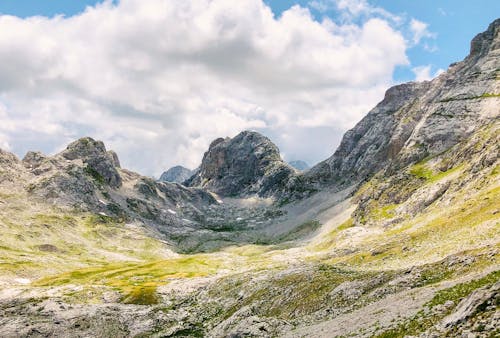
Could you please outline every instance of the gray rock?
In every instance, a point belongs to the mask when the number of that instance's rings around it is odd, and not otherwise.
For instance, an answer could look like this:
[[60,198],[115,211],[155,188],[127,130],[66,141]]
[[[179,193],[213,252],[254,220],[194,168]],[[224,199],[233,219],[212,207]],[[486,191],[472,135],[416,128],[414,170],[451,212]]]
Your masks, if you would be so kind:
[[306,181],[317,186],[332,185],[344,185],[359,182],[385,168],[395,171],[411,163],[417,162],[430,155],[439,154],[466,139],[477,129],[497,119],[499,105],[497,71],[500,67],[500,39],[499,34],[500,20],[496,20],[489,27],[487,31],[476,36],[472,42],[470,54],[464,61],[454,64],[444,73],[430,82],[415,83],[411,82],[390,88],[386,93],[385,98],[354,127],[345,134],[338,149],[333,156],[310,169],[305,175]]
[[25,165],[26,166],[30,168],[35,168],[40,166],[47,157],[47,156],[40,152],[38,152],[28,151],[22,161]]
[[174,166],[166,171],[160,176],[159,181],[171,182],[178,183],[182,183],[188,179],[193,175],[194,171],[191,170],[182,166]]
[[19,164],[20,160],[13,154],[4,150],[0,149],[0,168],[3,169],[11,168]]
[[475,313],[478,309],[482,307],[490,301],[492,302],[500,297],[500,282],[498,282],[492,286],[488,288],[483,288],[473,291],[469,296],[464,299],[458,304],[456,309],[453,313],[448,316],[444,318],[441,324],[445,327],[450,327],[458,324],[465,321]]
[[116,164],[120,165],[117,156],[114,152],[108,153],[102,141],[96,141],[91,138],[87,137],[78,140],[70,144],[60,155],[69,160],[81,159],[87,166],[87,171],[92,175],[99,180],[101,179],[112,187],[117,188],[121,186],[122,182],[120,175],[117,170]]
[[257,195],[263,197],[272,196],[282,190],[289,179],[295,175],[295,170],[281,159],[278,148],[266,137],[256,132],[244,131],[233,138],[219,139],[214,140],[203,158],[198,174],[186,181],[187,185],[205,188],[222,196],[244,196]]
[[117,153],[112,150],[110,150],[107,152],[109,156],[112,160],[113,165],[117,168],[121,168],[121,164],[118,157]]

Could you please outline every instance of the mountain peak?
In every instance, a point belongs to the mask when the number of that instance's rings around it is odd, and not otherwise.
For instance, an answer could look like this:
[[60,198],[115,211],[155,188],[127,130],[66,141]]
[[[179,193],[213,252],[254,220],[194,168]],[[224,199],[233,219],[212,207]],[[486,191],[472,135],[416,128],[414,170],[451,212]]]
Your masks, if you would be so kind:
[[115,188],[120,187],[122,182],[120,175],[116,169],[119,168],[120,164],[118,157],[115,152],[108,152],[103,142],[95,140],[89,137],[83,137],[69,144],[66,149],[59,154],[59,155],[68,160],[74,160],[81,159],[90,169],[94,171],[102,177],[106,183]]
[[244,131],[232,138],[219,138],[212,142],[208,150],[204,155],[198,174],[185,183],[191,186],[200,186],[224,196],[234,196],[251,195],[268,196],[277,191],[279,186],[294,174],[294,170],[281,159],[278,147],[266,137],[256,131]]
[[499,97],[497,79],[500,60],[498,56],[500,23],[500,19],[496,19],[486,31],[476,36],[471,43],[471,53],[464,61],[454,64],[444,73],[431,81],[413,82],[397,85],[387,90],[384,99],[374,108],[352,129],[345,133],[340,145],[332,157],[318,164],[305,174],[310,181],[316,183],[330,183],[336,185],[342,185],[362,181],[380,170],[387,168],[397,169],[409,164],[443,152],[469,137],[474,131],[498,118],[498,103]]
[[178,183],[182,183],[188,179],[193,175],[193,171],[189,169],[182,166],[176,166],[172,167],[166,171],[160,176],[159,181]]
[[499,36],[500,26],[500,19],[497,19],[489,25],[487,30],[477,35],[473,38],[471,42],[470,53],[469,57],[483,56],[491,50],[495,50],[500,48],[500,40]]

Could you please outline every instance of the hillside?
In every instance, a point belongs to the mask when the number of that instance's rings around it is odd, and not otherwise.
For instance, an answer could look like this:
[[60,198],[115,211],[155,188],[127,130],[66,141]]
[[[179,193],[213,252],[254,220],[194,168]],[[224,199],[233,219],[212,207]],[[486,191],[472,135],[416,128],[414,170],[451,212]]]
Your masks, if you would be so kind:
[[500,18],[472,40],[470,55],[431,81],[398,85],[388,90],[384,99],[345,135],[334,155],[305,172],[298,172],[282,160],[277,146],[257,132],[245,131],[233,138],[217,138],[205,153],[198,171],[183,184],[156,181],[122,168],[117,155],[92,138],[79,139],[54,156],[30,151],[22,160],[7,151],[0,151],[0,332],[6,337],[74,336],[79,337],[397,337],[494,337],[500,335],[500,159]]

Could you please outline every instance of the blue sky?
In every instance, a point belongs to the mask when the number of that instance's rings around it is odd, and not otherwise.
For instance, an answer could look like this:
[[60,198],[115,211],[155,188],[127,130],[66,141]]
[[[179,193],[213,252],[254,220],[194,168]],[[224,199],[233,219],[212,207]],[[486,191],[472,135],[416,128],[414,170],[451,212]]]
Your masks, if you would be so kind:
[[[407,50],[411,65],[403,67],[398,67],[395,72],[394,77],[396,81],[413,81],[414,75],[411,69],[412,65],[432,65],[433,70],[446,69],[450,63],[462,60],[468,53],[470,40],[479,32],[484,31],[491,22],[500,16],[500,0],[477,0],[473,1],[467,0],[369,0],[370,5],[382,8],[396,15],[408,18],[412,17],[429,24],[429,30],[437,35],[429,43],[434,47],[432,51],[426,50],[420,45]],[[294,1],[290,0],[267,0],[277,14],[295,4],[307,5],[311,0]],[[335,11],[325,13],[334,20],[338,20]],[[324,14],[314,12],[318,19]]]
[[77,138],[87,136],[104,141],[108,148],[117,151],[124,167],[155,177],[173,165],[183,165],[192,169],[197,166],[211,141],[218,137],[234,136],[243,130],[258,130],[278,145],[285,160],[304,160],[312,165],[331,156],[346,130],[350,129],[380,101],[389,87],[400,82],[430,80],[454,62],[460,61],[467,55],[472,38],[487,28],[500,12],[500,1],[404,0],[236,0],[136,0],[108,1],[96,7],[97,0],[0,0],[0,140],[0,148],[9,150],[21,157],[30,149],[55,154]]
[[[416,76],[410,69],[418,65],[431,65],[433,73],[439,69],[446,69],[450,63],[462,60],[468,53],[470,40],[479,32],[484,31],[489,23],[500,16],[500,0],[417,0],[413,1],[407,0],[398,1],[392,0],[371,0],[367,2],[373,6],[380,7],[394,14],[408,19],[412,17],[428,24],[430,32],[435,33],[435,37],[427,41],[431,50],[425,49],[420,45],[407,49],[407,54],[411,63],[407,66],[398,66],[394,73],[394,80],[398,82],[412,81]],[[0,0],[0,13],[24,17],[39,15],[47,16],[62,15],[69,16],[80,13],[88,6],[92,6],[103,1],[101,0],[52,0],[48,1],[32,0]],[[265,0],[277,16],[297,3],[305,8],[312,0]],[[312,12],[318,20],[327,15],[335,21],[339,20],[334,9],[324,13],[320,13],[312,8]]]

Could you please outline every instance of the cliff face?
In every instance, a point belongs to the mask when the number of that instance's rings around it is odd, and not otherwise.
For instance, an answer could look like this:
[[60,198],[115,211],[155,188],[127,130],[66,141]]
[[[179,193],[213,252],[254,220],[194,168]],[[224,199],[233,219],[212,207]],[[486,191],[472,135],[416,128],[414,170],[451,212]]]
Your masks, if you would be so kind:
[[385,98],[354,127],[345,134],[337,151],[328,159],[318,164],[305,174],[306,179],[314,185],[343,185],[359,182],[388,166],[396,170],[426,157],[441,153],[469,137],[474,131],[498,118],[500,102],[500,85],[498,80],[500,65],[500,20],[496,20],[489,27],[487,31],[476,36],[472,41],[470,54],[464,61],[452,64],[446,72],[429,82],[403,84],[390,88],[386,93]]
[[257,195],[263,197],[272,196],[281,190],[286,182],[295,174],[295,170],[281,159],[278,148],[266,137],[256,132],[244,131],[233,138],[219,139],[213,141],[208,150],[204,155],[201,165],[197,174],[186,183],[190,186],[195,186],[204,188],[223,196],[242,196]]

